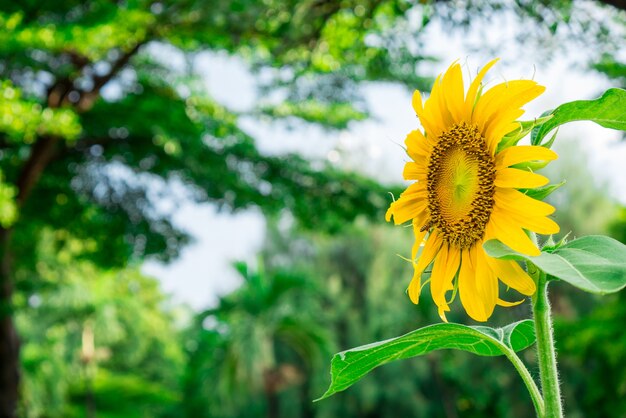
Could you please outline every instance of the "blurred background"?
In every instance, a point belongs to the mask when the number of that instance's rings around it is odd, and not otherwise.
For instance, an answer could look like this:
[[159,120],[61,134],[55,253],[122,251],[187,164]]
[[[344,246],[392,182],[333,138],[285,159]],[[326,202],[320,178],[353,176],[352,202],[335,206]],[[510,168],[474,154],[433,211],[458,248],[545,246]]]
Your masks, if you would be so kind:
[[[437,352],[426,357],[383,366],[344,393],[314,404],[328,385],[330,357],[337,351],[395,336],[440,320],[428,296],[414,307],[404,293],[412,273],[410,263],[411,229],[386,225],[383,215],[392,197],[403,189],[404,135],[419,125],[409,102],[413,89],[428,91],[436,74],[458,58],[469,78],[494,55],[502,58],[488,82],[531,77],[547,87],[546,93],[527,108],[526,120],[569,100],[596,98],[607,88],[626,85],[626,4],[622,1],[583,1],[223,0],[57,0],[0,1],[0,417],[60,417],[488,417],[532,417],[532,404],[520,379],[505,359],[477,358],[463,352]],[[567,417],[626,417],[626,295],[596,297],[557,283],[551,288]],[[617,132],[578,122],[560,130],[556,148],[561,158],[545,170],[553,182],[568,181],[548,199],[557,206],[562,235],[608,234],[626,243],[626,143]],[[529,316],[528,304],[497,310],[489,325],[500,326]],[[457,301],[448,320],[472,324]],[[535,374],[534,352],[529,348],[523,356]]]

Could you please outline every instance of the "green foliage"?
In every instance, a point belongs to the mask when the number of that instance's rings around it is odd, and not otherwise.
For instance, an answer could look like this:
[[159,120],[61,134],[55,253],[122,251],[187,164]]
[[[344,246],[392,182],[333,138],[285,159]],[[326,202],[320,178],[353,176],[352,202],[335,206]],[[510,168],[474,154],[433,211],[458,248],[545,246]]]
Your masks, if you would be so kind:
[[[190,65],[182,70],[157,59],[152,51],[166,48],[190,63],[197,51],[224,51],[241,56],[251,70],[265,70],[264,82],[258,86],[288,98],[289,108],[282,104],[270,110],[263,100],[244,113],[279,119],[291,115],[310,122],[340,128],[367,115],[356,83],[374,79],[410,83],[412,87],[425,87],[425,79],[417,75],[416,66],[424,57],[396,46],[393,22],[403,21],[407,6],[389,2],[382,4],[334,4],[327,8],[313,3],[287,2],[158,2],[139,0],[126,3],[62,1],[53,7],[30,1],[0,3],[0,76],[2,80],[0,131],[4,226],[15,220],[8,194],[22,194],[19,221],[13,225],[12,246],[17,276],[26,277],[37,261],[33,255],[38,238],[44,228],[60,229],[85,240],[82,255],[105,268],[118,268],[147,255],[166,260],[175,257],[189,238],[171,222],[171,210],[162,210],[159,200],[212,202],[232,210],[255,206],[272,216],[288,210],[304,227],[335,231],[359,217],[381,218],[388,203],[388,186],[320,161],[311,162],[296,154],[267,156],[258,151],[254,135],[241,128],[239,115],[211,97]],[[101,91],[109,87],[118,93],[103,100]],[[367,36],[378,39],[375,46],[363,44]],[[324,66],[328,56],[332,58],[332,70]],[[363,45],[346,44],[346,36]],[[31,183],[34,190],[20,190]]]
[[[133,369],[125,373],[111,372],[104,368],[100,368],[95,376],[92,389],[98,416],[113,418],[140,418],[148,416],[168,416],[177,407],[180,400],[178,391],[167,385],[171,383],[161,378],[155,382],[142,376]],[[87,396],[85,386],[75,383],[70,389],[70,395],[71,403],[66,416],[75,418],[86,416],[84,411]]]
[[336,354],[333,358],[331,366],[331,385],[320,400],[346,389],[375,368],[389,362],[424,355],[436,350],[447,349],[456,349],[483,356],[498,356],[525,349],[535,342],[533,321],[527,320],[509,325],[501,329],[494,329],[486,327],[470,327],[459,324],[445,323],[437,324],[418,329],[403,336],[362,346]]
[[616,292],[626,287],[626,245],[607,236],[587,236],[570,241],[548,252],[544,251],[538,256],[528,256],[515,252],[497,240],[489,240],[482,246],[491,257],[503,259],[528,261],[553,278],[563,280],[582,290],[593,293],[604,294]]
[[[277,396],[281,418],[309,417],[330,418],[339,416],[418,417],[422,416],[445,417],[450,409],[472,418],[488,416],[530,416],[532,408],[522,382],[512,371],[511,365],[504,356],[494,357],[490,363],[490,372],[485,375],[485,363],[447,350],[433,352],[420,361],[392,362],[374,370],[350,390],[338,393],[322,402],[310,402],[328,388],[328,359],[332,353],[370,341],[386,339],[435,322],[438,317],[431,301],[425,300],[417,306],[412,305],[404,293],[402,278],[411,279],[412,266],[396,256],[410,250],[411,234],[410,229],[396,228],[359,222],[338,235],[332,236],[296,230],[271,228],[262,254],[264,275],[269,278],[280,272],[292,271],[310,279],[309,288],[294,289],[283,295],[279,304],[285,312],[296,312],[303,318],[313,318],[317,327],[325,330],[327,347],[308,368],[304,365],[300,356],[282,344],[275,345],[275,364],[293,364],[300,371],[298,378],[281,387]],[[184,401],[189,416],[200,417],[228,416],[242,417],[267,415],[267,397],[259,388],[259,377],[242,379],[226,400],[220,398],[218,387],[233,379],[227,377],[236,370],[227,356],[232,339],[227,331],[232,328],[251,330],[264,327],[267,315],[256,309],[257,315],[222,315],[219,322],[211,320],[196,324],[189,336],[198,344],[191,345]],[[524,308],[500,310],[494,319],[496,323],[506,324],[520,320],[527,313]],[[252,295],[259,293],[256,305],[266,305],[266,291],[245,279],[240,292]],[[240,312],[253,303],[237,298],[239,304],[231,308]],[[449,313],[451,320],[462,321],[467,319],[458,309]],[[258,344],[249,348],[249,357],[255,357],[260,348]],[[255,275],[255,271],[248,269],[247,276]]]
[[[132,141],[109,139],[105,144],[104,159],[129,166],[134,172],[145,172],[161,177],[181,180],[197,189],[196,200],[210,199],[226,207],[237,209],[257,205],[270,214],[286,209],[295,215],[305,227],[338,230],[345,223],[360,215],[372,218],[382,216],[387,202],[387,188],[359,174],[342,172],[328,164],[321,164],[321,170],[312,168],[310,163],[298,155],[265,156],[256,149],[254,139],[238,126],[238,116],[202,93],[186,99],[177,97],[175,91],[168,87],[150,85],[147,78],[140,94],[130,94],[120,102],[98,104],[84,119],[83,124],[95,137],[107,136],[111,125],[123,127]],[[131,112],[146,115],[128,120],[127,115]],[[161,124],[154,124],[155,119],[160,119]],[[167,107],[168,113],[160,114]]]
[[329,335],[325,329],[319,325],[317,316],[322,312],[314,297],[319,294],[315,282],[295,271],[266,272],[262,267],[255,272],[242,262],[235,266],[244,280],[242,287],[220,300],[219,306],[199,315],[197,320],[200,325],[198,344],[190,355],[190,362],[200,369],[191,369],[187,378],[187,394],[192,396],[186,406],[189,416],[246,416],[251,412],[246,408],[242,408],[247,399],[266,396],[268,404],[283,388],[299,384],[309,369],[320,361],[322,352],[326,354]]
[[609,235],[621,242],[626,244],[626,206],[621,207],[614,219],[612,219],[609,225],[608,231]]
[[[53,233],[47,229],[38,245],[39,260],[37,265],[38,289],[28,299],[18,298],[19,311],[16,320],[22,333],[22,361],[24,373],[24,395],[22,406],[25,416],[82,416],[88,391],[92,391],[98,409],[112,416],[128,416],[127,411],[154,416],[170,409],[176,404],[181,367],[184,359],[181,347],[173,342],[180,337],[174,326],[175,312],[165,310],[165,300],[155,280],[144,276],[134,269],[101,271],[90,262],[77,259],[82,241],[68,238],[60,248]],[[92,330],[95,350],[92,357],[86,357],[85,333],[88,328]],[[93,379],[93,385],[89,390],[89,379]]]
[[0,227],[6,228],[13,224],[17,218],[17,208],[15,203],[16,189],[11,185],[4,183],[4,177],[1,170],[0,172]]
[[557,235],[558,239],[568,234],[577,237],[594,234],[609,234],[609,224],[618,214],[621,205],[611,196],[608,184],[593,174],[591,154],[588,150],[589,143],[583,145],[582,139],[570,137],[564,138],[554,146],[554,150],[559,156],[558,160],[551,163],[545,168],[544,175],[549,178],[561,182],[567,180],[566,184],[547,196],[546,200],[557,209],[552,218],[559,224],[561,232]]
[[48,51],[52,53],[62,53],[69,51],[95,61],[105,58],[110,49],[115,48],[131,49],[138,41],[145,39],[147,28],[154,24],[156,20],[154,15],[140,6],[137,2],[132,2],[125,8],[119,7],[115,4],[104,2],[93,2],[82,11],[82,19],[75,21],[56,22],[48,19],[43,25],[38,22],[26,21],[24,10],[9,14],[5,13],[0,14],[0,24],[2,28],[0,35],[1,52],[5,54],[18,53],[31,48]]
[[624,384],[626,377],[626,353],[624,349],[626,338],[623,331],[623,324],[626,319],[626,296],[623,291],[615,294],[596,298],[592,305],[592,309],[582,315],[564,315],[557,319],[555,326],[557,344],[561,367],[561,379],[568,384],[563,386],[565,398],[569,401],[565,404],[567,416],[581,417],[588,416],[611,416],[617,411],[623,411],[626,407],[626,388]]
[[611,54],[604,54],[600,60],[596,63],[592,64],[592,68],[604,74],[608,77],[615,80],[615,81],[620,82],[622,87],[626,86],[626,63],[619,61],[616,57]]
[[[523,12],[553,34],[576,9],[570,2],[547,5],[478,2],[441,4],[390,1],[305,2],[290,0],[180,1],[0,1],[0,226],[9,239],[2,264],[12,266],[7,283],[15,284],[14,309],[22,344],[22,414],[29,417],[81,416],[88,399],[88,374],[80,357],[82,332],[91,325],[100,352],[92,389],[99,416],[179,416],[182,408],[191,416],[254,416],[266,413],[263,368],[272,376],[296,370],[298,375],[274,393],[284,408],[281,416],[320,416],[444,416],[443,406],[466,417],[529,415],[519,382],[510,379],[506,363],[497,360],[487,377],[482,366],[442,353],[433,353],[426,362],[408,365],[390,364],[353,389],[312,407],[309,401],[326,383],[326,373],[319,366],[319,350],[338,350],[399,334],[433,321],[429,307],[398,303],[404,297],[397,278],[410,276],[410,265],[392,256],[410,247],[403,232],[384,232],[367,224],[353,230],[351,222],[381,218],[393,187],[320,161],[309,161],[298,155],[266,155],[258,150],[254,133],[245,129],[240,116],[298,120],[340,129],[368,115],[358,83],[387,81],[425,90],[433,81],[419,66],[434,59],[423,55],[423,30],[431,21],[447,19],[456,28],[458,20],[504,9]],[[179,322],[153,281],[136,270],[146,256],[167,261],[177,255],[189,239],[170,219],[176,204],[187,200],[213,203],[230,210],[258,207],[271,218],[288,212],[303,228],[327,232],[346,231],[339,239],[316,234],[305,239],[290,236],[284,248],[266,249],[267,272],[247,272],[243,290],[224,299],[218,313],[202,315],[183,337],[175,326]],[[260,100],[241,114],[207,94],[193,64],[196,52],[235,54],[258,76],[259,96],[284,97],[286,105]],[[514,310],[495,320],[506,323],[519,319],[523,313]],[[489,387],[508,388],[480,392],[473,382],[480,379]],[[178,385],[182,368],[186,372],[183,396]],[[214,318],[221,327],[211,329],[206,318]],[[183,345],[189,353],[187,368],[183,366]],[[587,41],[592,26],[580,25]],[[33,189],[26,193],[23,185],[32,181]],[[282,245],[279,236],[268,247]],[[524,37],[533,35],[526,24]]]
[[[208,95],[192,64],[179,68],[157,58],[164,49],[190,64],[198,51],[224,52],[241,56],[250,70],[268,74],[258,86],[288,98],[293,107],[265,113],[262,118],[280,119],[291,115],[310,122],[340,128],[367,115],[356,83],[369,80],[385,80],[425,87],[427,78],[416,74],[422,55],[398,44],[394,24],[404,20],[408,5],[390,1],[371,3],[305,3],[294,1],[134,1],[125,2],[64,0],[51,4],[27,0],[19,2],[0,1],[0,159],[3,178],[0,187],[0,214],[3,266],[12,266],[0,279],[12,284],[19,332],[24,335],[24,415],[69,415],[66,400],[70,381],[81,382],[76,352],[80,331],[91,320],[100,345],[118,354],[99,364],[112,374],[127,375],[135,368],[142,381],[173,382],[180,346],[167,343],[177,340],[163,311],[136,294],[130,297],[124,280],[136,280],[145,295],[155,293],[134,268],[147,256],[169,261],[189,240],[172,222],[172,213],[180,201],[212,202],[230,210],[258,207],[270,217],[289,213],[304,227],[336,232],[358,218],[382,218],[391,187],[320,161],[311,162],[299,155],[266,155],[258,151],[254,135],[242,128],[239,115]],[[315,329],[285,320],[278,325],[268,319],[268,327],[293,336],[295,343],[286,346],[303,349],[306,331],[312,339]],[[268,102],[258,103],[244,115],[261,115]],[[26,301],[43,299],[37,310]],[[76,399],[87,397],[72,386]],[[165,342],[153,333],[160,328]],[[377,41],[366,46],[365,38]],[[172,367],[162,365],[166,357]],[[52,377],[62,376],[55,385]]]
[[563,104],[558,107],[551,113],[553,117],[538,127],[534,128],[531,137],[531,143],[534,145],[540,145],[544,137],[553,129],[563,124],[574,121],[592,121],[606,128],[626,131],[626,90],[616,88],[612,88],[603,93],[600,98],[593,100],[579,100]]
[[15,87],[10,81],[5,81],[0,84],[0,129],[13,143],[33,143],[38,135],[52,135],[62,137],[69,141],[77,138],[81,131],[77,115],[70,109],[56,109],[44,108],[35,101],[22,99],[20,89]]
[[349,103],[339,103],[325,104],[310,100],[296,103],[284,102],[275,106],[266,106],[261,109],[262,113],[275,118],[296,117],[304,120],[308,122],[313,122],[321,125],[338,129],[345,129],[350,121],[356,121],[363,120],[369,115],[356,109]]

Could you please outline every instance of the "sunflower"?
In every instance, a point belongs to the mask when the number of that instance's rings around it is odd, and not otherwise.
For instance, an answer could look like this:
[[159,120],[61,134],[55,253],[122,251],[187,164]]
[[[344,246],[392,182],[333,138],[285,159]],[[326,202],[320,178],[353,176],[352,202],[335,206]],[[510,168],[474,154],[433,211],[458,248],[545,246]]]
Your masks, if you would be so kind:
[[[465,92],[461,67],[457,62],[436,79],[429,98],[424,103],[419,91],[415,91],[412,104],[425,132],[414,130],[406,136],[406,150],[412,161],[406,163],[403,174],[405,180],[415,180],[388,209],[386,219],[400,225],[412,219],[415,242],[412,251],[414,274],[408,288],[408,294],[412,302],[417,304],[422,290],[421,275],[431,263],[430,290],[442,320],[446,321],[445,312],[450,311],[446,293],[458,294],[468,315],[476,321],[485,321],[492,315],[495,305],[512,306],[518,303],[504,301],[499,296],[499,281],[527,296],[534,294],[537,285],[516,261],[496,259],[488,256],[483,249],[483,242],[495,238],[516,251],[529,255],[539,255],[540,251],[524,230],[545,234],[557,233],[560,227],[548,217],[555,209],[548,204],[530,197],[518,189],[529,189],[547,185],[548,179],[531,171],[523,164],[531,161],[546,162],[558,158],[552,150],[539,146],[499,146],[501,139],[521,126],[516,120],[525,112],[520,108],[546,90],[531,79],[502,82],[483,92],[481,82],[489,69],[496,63],[497,59],[484,66]],[[417,259],[418,249],[423,246],[421,253]]]

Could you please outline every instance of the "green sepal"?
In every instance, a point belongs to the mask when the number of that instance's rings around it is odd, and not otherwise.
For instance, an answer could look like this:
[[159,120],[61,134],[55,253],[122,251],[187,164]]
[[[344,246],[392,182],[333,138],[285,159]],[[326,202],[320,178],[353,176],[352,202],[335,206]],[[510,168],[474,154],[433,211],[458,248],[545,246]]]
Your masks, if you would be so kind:
[[551,253],[558,248],[564,245],[568,242],[568,238],[570,234],[571,233],[567,233],[566,235],[561,238],[558,242],[554,242],[554,238],[551,234],[543,245],[541,249],[542,252],[546,252]]
[[537,118],[531,121],[519,121],[519,127],[511,132],[505,135],[500,142],[497,148],[497,153],[505,149],[515,145],[522,139],[530,133],[534,128],[542,125],[548,121],[553,115],[548,115]]
[[540,145],[547,148],[551,148],[554,143],[558,133],[559,128],[556,128],[555,132],[554,133],[548,141]]
[[550,161],[528,161],[526,162],[520,163],[510,166],[511,168],[515,168],[524,170],[528,170],[532,172],[538,171],[548,165]]
[[556,243],[555,243],[553,235],[549,235],[549,236],[542,246],[541,250],[543,251],[550,252],[554,249],[556,248]]
[[546,185],[541,187],[529,189],[519,189],[519,191],[530,197],[534,199],[541,200],[545,199],[548,196],[553,192],[565,184],[567,182],[564,180],[559,183]]

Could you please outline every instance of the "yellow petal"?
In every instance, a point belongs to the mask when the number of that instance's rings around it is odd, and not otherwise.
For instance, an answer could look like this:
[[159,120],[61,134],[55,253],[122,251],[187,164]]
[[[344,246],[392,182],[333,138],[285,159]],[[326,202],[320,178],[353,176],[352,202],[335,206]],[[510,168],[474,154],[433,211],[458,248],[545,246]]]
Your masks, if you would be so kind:
[[423,104],[421,96],[421,94],[419,90],[415,90],[413,95],[412,98],[412,105],[414,110],[417,115],[419,115],[423,113]]
[[[458,249],[449,247],[449,245],[444,243],[435,261],[431,275],[430,287],[432,297],[439,310],[441,316],[443,312],[449,310],[445,295],[449,290],[453,290],[453,280],[459,267],[460,261],[460,252]],[[446,321],[444,313],[442,319]]]
[[484,312],[488,319],[492,314],[498,298],[498,279],[494,271],[491,269],[486,260],[487,256],[482,248],[482,241],[475,244],[474,247],[476,250],[476,287],[477,295],[483,307]]
[[407,289],[407,293],[412,303],[418,304],[421,291],[421,275],[414,273],[413,277]]
[[529,161],[550,161],[555,160],[559,157],[556,153],[548,148],[540,146],[533,146],[526,145],[522,146],[517,146],[509,147],[497,154],[496,159],[496,169],[504,168],[513,165]]
[[[448,321],[446,315],[445,316],[446,309],[445,309],[442,307],[438,307],[438,313],[440,317],[443,322],[448,323]],[[449,311],[449,308],[448,309]]]
[[425,269],[432,261],[439,251],[441,247],[442,241],[439,235],[435,233],[432,233],[427,240],[421,255],[420,256],[417,263],[414,263],[414,273],[408,289],[408,294],[411,300],[414,304],[418,303],[421,290],[421,275]]
[[428,158],[430,155],[432,150],[432,146],[424,136],[419,130],[412,130],[407,136],[405,140],[406,150],[409,156],[415,161],[421,161]]
[[543,216],[535,216],[527,214],[521,214],[515,211],[508,211],[496,206],[493,211],[493,216],[501,217],[505,219],[510,219],[510,221],[525,229],[541,234],[557,234],[560,230],[559,225],[551,219]]
[[427,206],[427,194],[425,183],[419,182],[411,185],[402,193],[399,199],[392,203],[386,213],[386,220],[388,223],[393,215],[395,225],[401,224],[419,215]]
[[534,281],[519,265],[516,261],[510,260],[501,260],[489,257],[487,257],[487,261],[498,277],[504,284],[527,296],[530,296],[534,294],[536,290],[536,286]]
[[418,217],[414,218],[412,223],[415,240],[412,249],[411,260],[415,261],[418,252],[423,243],[427,230],[422,230],[428,215],[427,210]]
[[529,80],[512,80],[496,85],[484,93],[477,103],[473,119],[478,125],[481,130],[486,129],[491,125],[505,119],[509,122],[513,121],[517,117],[512,117],[511,111],[515,111],[538,96],[545,91],[545,87],[538,85],[535,81]]
[[524,299],[518,301],[512,302],[506,301],[499,298],[498,299],[496,303],[497,305],[505,307],[511,307],[516,306],[524,302]]
[[513,80],[496,85],[483,94],[476,106],[473,116],[473,120],[484,134],[491,152],[493,154],[502,137],[516,127],[511,124],[525,113],[521,107],[545,91],[545,88],[530,80]]
[[[459,282],[458,286],[460,299],[466,311],[471,318],[477,321],[483,322],[487,320],[490,315],[488,308],[490,304],[490,300],[482,300],[482,294],[484,289],[479,290],[478,285],[478,280],[490,280],[486,277],[478,277],[477,270],[477,248],[474,246],[468,250],[463,251],[459,276]],[[486,270],[481,267],[482,270]],[[495,300],[492,302],[495,304]]]
[[536,245],[532,241],[524,232],[520,227],[507,221],[507,219],[492,213],[492,214],[486,228],[488,231],[486,234],[499,240],[512,249],[520,253],[533,256],[538,256],[540,252]]
[[513,218],[519,223],[522,228],[533,231],[535,233],[547,235],[552,234],[556,234],[560,232],[560,228],[558,224],[550,218],[544,217],[521,217],[514,213]]
[[489,115],[484,113],[480,114],[478,110],[474,113],[476,114],[475,119],[484,118],[484,121],[477,122],[479,129],[485,133],[485,137],[489,137],[493,132],[503,125],[507,125],[513,122],[525,113],[523,109],[516,107],[508,107],[506,103],[500,105],[506,107],[500,111],[499,118],[495,120],[488,118]]
[[498,127],[491,132],[486,137],[487,144],[491,155],[495,155],[495,152],[499,144],[504,136],[505,135],[518,129],[520,125],[519,126],[519,122],[513,122],[505,124]]
[[439,251],[442,245],[442,239],[440,235],[434,230],[429,236],[422,252],[414,267],[415,271],[421,274],[432,261]]
[[458,63],[453,63],[443,77],[443,84],[445,88],[444,93],[445,102],[450,112],[454,123],[458,123],[464,119],[464,88],[461,67]]
[[494,184],[498,187],[511,188],[533,188],[542,186],[548,183],[549,181],[546,177],[526,170],[522,170],[514,168],[504,168],[497,171]]
[[436,133],[436,137],[448,127],[452,126],[454,122],[450,113],[447,107],[443,93],[442,78],[441,73],[436,79],[433,85],[430,96],[425,105],[425,112],[428,118],[434,122],[435,122],[440,131]]
[[491,155],[494,155],[498,145],[501,141],[504,135],[518,128],[520,123],[514,121],[524,114],[524,110],[518,109],[510,113],[511,117],[508,119],[504,119],[498,123],[491,124],[485,132],[486,141]]
[[406,180],[416,180],[425,181],[427,177],[427,166],[413,162],[409,162],[405,164],[403,172],[403,178]]
[[537,82],[525,80],[512,80],[499,83],[493,86],[484,92],[483,93],[475,107],[477,115],[479,112],[481,117],[488,117],[502,109],[502,103],[506,104],[506,108],[520,107],[520,105],[514,106],[514,104],[508,101],[509,98],[527,90],[537,84]]
[[437,106],[433,106],[430,98],[422,105],[421,93],[417,90],[414,93],[412,103],[413,103],[413,107],[421,123],[430,139],[434,140],[439,136],[443,129],[441,126],[440,118],[437,112],[433,112],[432,108]]
[[529,197],[515,189],[496,187],[495,196],[494,194],[495,205],[500,207],[508,211],[516,212],[524,215],[541,216],[546,216],[554,213],[555,209],[550,205],[544,202]]
[[465,111],[464,113],[468,119],[471,114],[472,116],[474,106],[476,101],[476,96],[481,83],[488,70],[500,59],[496,58],[491,61],[484,66],[480,71],[477,76],[470,85],[466,96],[465,103]]

